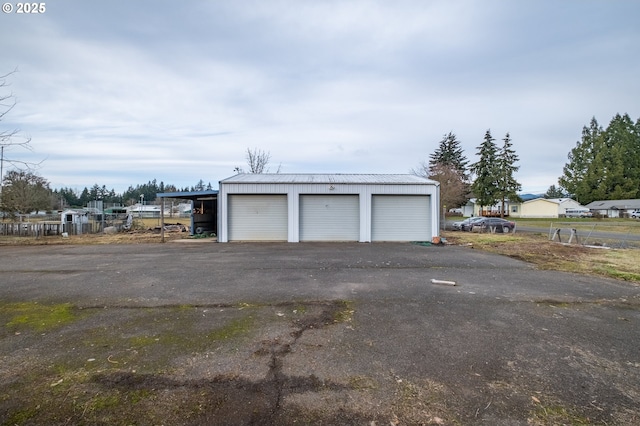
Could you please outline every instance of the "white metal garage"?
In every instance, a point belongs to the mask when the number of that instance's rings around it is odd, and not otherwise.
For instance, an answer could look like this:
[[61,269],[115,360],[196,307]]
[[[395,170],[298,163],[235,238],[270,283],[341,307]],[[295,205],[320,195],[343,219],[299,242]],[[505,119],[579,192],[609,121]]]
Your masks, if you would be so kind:
[[309,241],[430,241],[439,233],[439,183],[412,175],[340,174],[239,174],[221,181],[218,198],[218,242],[238,241],[281,240],[290,242]]
[[360,232],[359,221],[359,195],[312,195],[306,194],[299,197],[300,212],[300,241],[359,241]]
[[430,196],[424,195],[372,195],[372,241],[430,241],[431,237],[430,221],[428,219],[430,215]]
[[287,241],[287,195],[248,195],[234,194],[228,196],[228,237],[230,241]]

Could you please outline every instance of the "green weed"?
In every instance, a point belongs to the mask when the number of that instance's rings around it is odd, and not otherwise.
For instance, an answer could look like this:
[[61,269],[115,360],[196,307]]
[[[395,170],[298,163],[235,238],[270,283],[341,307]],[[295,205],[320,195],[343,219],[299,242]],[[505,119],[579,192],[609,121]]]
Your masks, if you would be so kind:
[[0,316],[9,318],[5,325],[13,331],[17,331],[29,329],[39,332],[45,332],[72,322],[76,320],[77,316],[71,304],[43,305],[36,302],[24,302],[22,303],[16,303],[0,306]]

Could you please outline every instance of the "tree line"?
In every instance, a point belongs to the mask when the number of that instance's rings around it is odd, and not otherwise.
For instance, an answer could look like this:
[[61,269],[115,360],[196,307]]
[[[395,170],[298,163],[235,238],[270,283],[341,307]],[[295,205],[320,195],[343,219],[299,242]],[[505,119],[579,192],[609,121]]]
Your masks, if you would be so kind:
[[178,187],[172,184],[166,184],[162,181],[158,182],[155,178],[146,183],[128,187],[123,193],[116,193],[114,189],[107,189],[106,185],[100,186],[96,183],[90,188],[85,187],[82,191],[78,191],[71,188],[63,188],[52,190],[53,197],[57,199],[62,206],[86,206],[90,201],[101,200],[105,203],[125,205],[132,205],[142,200],[146,203],[155,203],[157,193],[174,192],[182,192],[208,190],[214,189],[210,182],[206,183],[201,179],[194,185],[187,187]]
[[[604,130],[593,117],[588,126],[583,126],[582,137],[568,155],[568,160],[558,181],[558,185],[551,185],[545,194],[544,198],[556,198],[571,197],[584,205],[596,200],[633,199],[640,198],[640,118],[634,123],[628,114],[616,114]],[[518,194],[522,187],[515,177],[519,169],[517,165],[519,159],[508,132],[498,145],[488,129],[477,148],[478,161],[471,164],[465,155],[460,142],[454,133],[445,134],[434,152],[430,154],[428,162],[423,162],[411,173],[441,182],[441,205],[448,207],[460,207],[474,197],[481,207],[493,206],[499,203],[503,212],[506,200],[520,201]]]
[[510,133],[506,133],[501,144],[497,144],[489,129],[485,133],[483,140],[477,147],[478,162],[470,163],[466,156],[456,135],[452,131],[445,135],[434,152],[430,154],[428,163],[422,162],[418,168],[410,170],[413,174],[435,180],[440,183],[440,195],[441,205],[447,208],[454,208],[462,206],[471,198],[476,198],[477,202],[481,208],[493,206],[500,202],[504,213],[506,200],[519,200],[518,193],[521,189],[521,184],[515,179],[515,173],[520,169],[517,165],[519,158],[514,149]]
[[605,130],[599,124],[594,116],[588,126],[583,126],[582,137],[568,155],[568,161],[559,180],[559,186],[583,205],[597,200],[634,199],[640,198],[640,118],[634,123],[628,114],[616,114]]
[[141,201],[150,204],[156,203],[157,193],[170,192],[211,190],[212,186],[210,182],[206,183],[201,179],[194,186],[180,188],[171,184],[165,184],[154,179],[146,183],[132,186],[122,193],[118,193],[113,189],[107,189],[105,185],[101,186],[95,184],[90,188],[85,187],[81,192],[70,188],[51,189],[48,180],[29,170],[11,170],[4,176],[2,192],[0,194],[0,211],[10,216],[15,216],[19,214],[28,214],[35,211],[44,212],[62,210],[66,208],[79,208],[86,207],[91,201],[102,201],[106,204],[129,206]]

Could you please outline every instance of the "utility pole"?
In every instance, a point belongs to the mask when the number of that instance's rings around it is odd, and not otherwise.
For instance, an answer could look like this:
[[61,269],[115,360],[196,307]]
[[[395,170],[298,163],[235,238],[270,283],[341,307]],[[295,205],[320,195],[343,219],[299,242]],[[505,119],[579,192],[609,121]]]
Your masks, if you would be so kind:
[[2,194],[3,182],[3,173],[4,155],[4,145],[0,146],[0,195]]

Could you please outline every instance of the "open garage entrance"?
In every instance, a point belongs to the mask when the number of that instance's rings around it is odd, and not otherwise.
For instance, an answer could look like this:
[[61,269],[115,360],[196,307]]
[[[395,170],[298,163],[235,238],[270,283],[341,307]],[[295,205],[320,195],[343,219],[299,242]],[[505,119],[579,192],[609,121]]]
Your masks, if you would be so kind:
[[162,240],[164,243],[165,214],[166,208],[166,200],[189,200],[191,203],[190,226],[189,230],[191,235],[218,235],[217,221],[218,201],[218,190],[205,190],[203,191],[181,192],[160,193],[156,194],[161,200],[161,230]]

